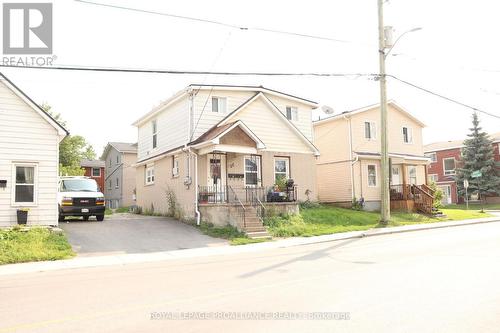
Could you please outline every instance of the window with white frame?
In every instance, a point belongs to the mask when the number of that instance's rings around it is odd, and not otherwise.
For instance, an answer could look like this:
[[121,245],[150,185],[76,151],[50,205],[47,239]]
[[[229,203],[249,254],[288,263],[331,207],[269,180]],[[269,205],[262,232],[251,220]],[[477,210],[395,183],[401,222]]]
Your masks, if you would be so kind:
[[377,178],[376,165],[369,165],[367,166],[368,180],[368,186],[371,187],[376,187],[377,185]]
[[99,177],[101,176],[101,172],[100,168],[92,168],[92,176],[95,177]]
[[430,158],[432,164],[433,163],[437,162],[437,157],[436,153],[429,153],[425,155],[429,158]]
[[436,183],[438,180],[438,175],[436,174],[429,174],[428,177],[428,181],[431,183]]
[[115,188],[118,189],[119,187],[119,178],[116,178],[115,183]]
[[443,159],[443,166],[444,174],[447,175],[455,175],[455,158],[451,157],[453,158],[447,158]]
[[146,185],[149,185],[154,184],[154,166],[149,166],[151,167],[146,167],[145,174],[145,181]]
[[286,106],[286,116],[288,120],[297,121],[298,121],[298,108],[296,107],[290,106]]
[[14,203],[17,204],[36,204],[36,164],[16,164],[15,166]]
[[376,127],[375,122],[370,122],[368,121],[364,123],[364,125],[365,139],[369,140],[373,140],[376,139]]
[[244,167],[245,175],[244,173],[245,186],[258,186],[261,181],[261,157],[257,155],[250,156],[244,156]]
[[408,127],[403,127],[402,129],[403,139],[404,143],[408,143],[409,144],[413,143],[412,130],[412,128]]
[[154,120],[151,122],[152,134],[152,145],[153,149],[157,147],[157,122],[158,121]]
[[120,157],[119,153],[116,157],[116,164],[119,164],[120,162]]
[[221,113],[226,113],[226,104],[227,99],[226,98],[218,97],[212,97],[212,112]]
[[178,155],[174,155],[172,159],[172,176],[174,177],[178,177],[179,175],[179,157]]
[[286,180],[290,178],[289,169],[290,161],[289,157],[275,157],[274,162],[274,173],[275,183],[276,183],[281,180],[285,179]]
[[416,166],[408,166],[409,182],[412,185],[416,185],[417,183],[417,171]]

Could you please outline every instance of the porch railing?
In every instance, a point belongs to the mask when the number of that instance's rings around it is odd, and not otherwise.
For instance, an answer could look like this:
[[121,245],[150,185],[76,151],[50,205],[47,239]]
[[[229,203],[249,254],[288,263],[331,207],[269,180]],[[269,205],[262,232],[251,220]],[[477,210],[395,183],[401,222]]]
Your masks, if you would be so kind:
[[409,200],[413,199],[413,195],[411,189],[411,185],[409,184],[402,184],[398,185],[391,185],[390,188],[390,200]]
[[243,227],[246,228],[246,208],[238,197],[236,193],[231,186],[225,186],[227,187],[225,188],[229,190],[229,194],[227,197],[228,201],[234,202],[238,204],[236,205],[238,214],[237,214],[243,222]]
[[199,186],[199,194],[198,199],[199,203],[239,203],[235,199],[235,197],[244,204],[251,204],[260,201],[261,203],[268,202],[293,202],[297,201],[297,185],[292,186],[279,190],[275,190],[273,186],[263,187],[234,187],[226,185],[224,186]]
[[390,199],[394,201],[397,200],[413,200],[417,209],[422,212],[427,214],[431,214],[433,205],[434,197],[434,191],[425,185],[417,185],[406,184],[402,185],[390,185]]

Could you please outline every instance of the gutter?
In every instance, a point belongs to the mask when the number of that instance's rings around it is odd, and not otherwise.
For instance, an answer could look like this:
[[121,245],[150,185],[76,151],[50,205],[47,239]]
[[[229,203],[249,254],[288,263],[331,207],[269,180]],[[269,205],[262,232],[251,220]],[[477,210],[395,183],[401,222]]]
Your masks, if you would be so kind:
[[354,163],[358,161],[358,157],[356,154],[356,161],[353,162],[353,157],[352,136],[352,132],[351,119],[344,114],[343,117],[348,123],[348,133],[349,148],[349,152],[350,156],[349,156],[351,163],[350,167],[351,187],[351,198],[352,200],[355,196],[354,183],[354,172],[353,167]]

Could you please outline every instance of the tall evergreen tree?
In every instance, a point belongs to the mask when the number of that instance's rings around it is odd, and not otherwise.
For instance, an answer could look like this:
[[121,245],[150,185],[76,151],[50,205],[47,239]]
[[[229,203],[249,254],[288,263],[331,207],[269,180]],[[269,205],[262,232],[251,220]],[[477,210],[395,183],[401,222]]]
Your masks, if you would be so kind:
[[[469,183],[468,194],[478,192],[482,198],[486,194],[500,194],[500,177],[498,171],[498,166],[494,160],[494,150],[492,142],[489,138],[487,133],[483,131],[479,124],[479,119],[477,113],[473,114],[471,133],[468,135],[468,139],[464,140],[464,146],[462,150],[460,168],[457,168],[457,173],[456,177],[458,190],[460,196],[465,196],[465,189],[463,185],[464,179],[468,179]],[[481,176],[477,178],[472,178],[471,175],[474,171],[481,171]]]

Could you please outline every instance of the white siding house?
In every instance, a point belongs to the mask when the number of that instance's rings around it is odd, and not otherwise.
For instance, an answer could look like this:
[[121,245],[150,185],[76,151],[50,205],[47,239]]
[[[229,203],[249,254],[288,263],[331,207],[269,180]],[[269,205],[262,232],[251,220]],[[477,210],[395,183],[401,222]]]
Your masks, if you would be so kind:
[[0,227],[11,226],[17,224],[17,210],[23,208],[29,209],[27,225],[57,225],[58,221],[57,192],[58,188],[59,142],[69,133],[45,112],[25,94],[4,76],[0,73]]

